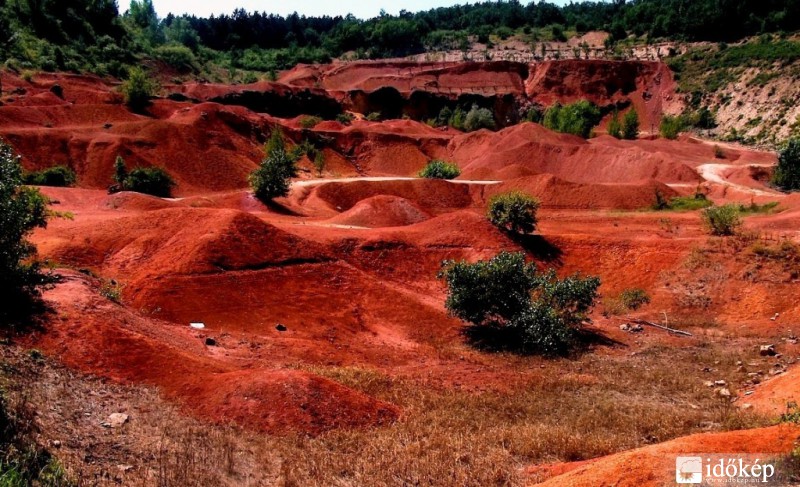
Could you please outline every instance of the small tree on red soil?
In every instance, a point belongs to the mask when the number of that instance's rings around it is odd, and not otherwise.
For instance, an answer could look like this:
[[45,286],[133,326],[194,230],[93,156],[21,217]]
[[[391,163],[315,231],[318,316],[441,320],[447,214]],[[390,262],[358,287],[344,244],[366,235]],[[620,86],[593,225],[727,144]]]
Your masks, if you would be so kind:
[[557,278],[554,271],[538,273],[534,264],[525,262],[525,254],[502,252],[490,260],[473,263],[445,261],[440,276],[447,283],[448,291],[446,306],[450,313],[471,324],[466,333],[475,344],[483,347],[527,353],[566,353],[574,344],[575,334],[588,319],[587,314],[594,304],[600,282],[599,278],[575,275],[562,279]]
[[4,325],[28,313],[37,299],[41,288],[54,282],[54,276],[43,270],[40,262],[34,259],[36,248],[27,238],[34,229],[46,227],[48,214],[46,199],[37,189],[23,186],[23,174],[19,159],[10,146],[0,140],[0,295],[5,304],[0,307],[0,322]]
[[490,222],[500,229],[514,233],[519,233],[524,234],[531,233],[535,230],[537,222],[537,211],[540,205],[539,201],[535,198],[527,194],[517,191],[505,193],[499,194],[491,198],[487,215]]
[[265,157],[258,168],[250,174],[249,181],[255,196],[264,203],[268,202],[278,197],[282,197],[288,194],[292,178],[297,176],[296,162],[299,156],[286,151],[285,142],[280,131],[276,127],[265,147]]

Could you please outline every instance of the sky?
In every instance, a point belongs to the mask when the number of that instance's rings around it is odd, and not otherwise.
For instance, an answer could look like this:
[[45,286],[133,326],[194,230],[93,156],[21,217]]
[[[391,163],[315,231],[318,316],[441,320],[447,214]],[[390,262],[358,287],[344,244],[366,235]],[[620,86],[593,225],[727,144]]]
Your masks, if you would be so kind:
[[[230,1],[210,0],[153,0],[154,6],[159,16],[163,18],[169,13],[180,15],[186,13],[206,18],[212,14],[218,15],[223,13],[230,14],[235,8],[243,8],[248,11],[260,11],[284,15],[290,14],[295,11],[302,15],[311,16],[318,16],[327,15],[331,16],[352,14],[360,18],[369,18],[377,16],[382,8],[389,14],[396,14],[402,9],[414,12],[444,6],[459,4],[471,3],[467,0],[381,0],[377,1],[367,0],[299,0],[290,1],[260,0],[234,0]],[[118,0],[119,10],[121,14],[129,8],[130,0]],[[564,1],[555,0],[555,3],[564,3]],[[525,0],[521,3],[529,3]]]

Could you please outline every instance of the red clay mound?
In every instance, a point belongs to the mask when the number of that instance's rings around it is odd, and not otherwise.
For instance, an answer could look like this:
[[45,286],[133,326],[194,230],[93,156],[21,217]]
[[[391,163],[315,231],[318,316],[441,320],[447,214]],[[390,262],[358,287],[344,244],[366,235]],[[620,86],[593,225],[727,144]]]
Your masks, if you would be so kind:
[[[247,116],[247,110],[240,107],[224,107],[214,104],[200,104],[174,111],[174,106],[170,107],[168,120],[157,120],[130,114],[120,107],[108,107],[113,113],[122,113],[108,129],[103,124],[111,119],[93,112],[90,106],[72,107],[47,107],[52,114],[40,113],[34,117],[56,118],[55,128],[0,128],[0,133],[24,156],[23,163],[27,169],[38,169],[60,163],[70,165],[78,173],[78,184],[83,187],[105,188],[112,182],[113,162],[118,155],[123,156],[129,167],[158,165],[165,168],[178,183],[176,193],[180,195],[245,188],[248,174],[255,168],[262,155],[260,145],[255,138],[252,122]],[[4,126],[2,119],[5,110],[13,109],[0,106],[0,127]],[[9,116],[9,124],[13,124],[15,114]],[[54,159],[54,154],[59,154],[62,159]],[[64,112],[56,115],[56,109]],[[156,104],[156,109],[164,104]]]
[[413,180],[381,181],[356,181],[339,183],[331,182],[318,185],[312,189],[311,194],[338,212],[344,212],[354,207],[358,202],[377,196],[385,195],[398,197],[413,202],[420,210],[433,214],[438,214],[455,209],[462,209],[473,205],[473,199],[468,185],[449,182],[440,180],[420,179]]
[[498,185],[492,185],[487,188],[487,196],[511,190],[522,190],[537,197],[545,208],[600,209],[616,209],[633,210],[651,207],[655,202],[656,191],[666,198],[679,195],[675,190],[664,184],[654,180],[625,184],[604,184],[576,183],[568,182],[551,175],[540,175],[508,180]]
[[754,393],[749,396],[743,397],[740,400],[742,404],[751,404],[756,411],[775,417],[791,411],[789,405],[793,403],[800,404],[800,371],[796,366],[791,368],[785,373],[777,376],[757,386]]
[[315,434],[335,428],[362,427],[384,424],[398,417],[398,408],[377,400],[327,379],[297,370],[235,370],[229,365],[215,359],[194,331],[187,327],[176,327],[157,320],[143,318],[101,297],[92,291],[87,276],[68,273],[66,281],[45,294],[45,298],[54,305],[58,318],[49,325],[46,333],[32,338],[31,343],[55,355],[66,364],[79,370],[123,382],[143,382],[157,386],[170,398],[177,401],[188,411],[203,418],[226,423],[232,422],[246,427],[274,433],[300,432]]
[[609,456],[582,463],[575,469],[536,485],[543,487],[596,487],[600,486],[633,487],[672,485],[675,480],[675,458],[681,454],[711,454],[718,453],[745,454],[749,453],[758,454],[765,453],[780,456],[791,453],[800,434],[800,428],[795,425],[784,424],[767,428],[719,433],[696,434],[667,442]]
[[340,215],[329,220],[329,222],[342,225],[348,225],[372,228],[406,226],[427,220],[429,216],[412,202],[400,197],[384,195],[379,195],[359,201],[356,205]]
[[175,208],[148,212],[100,222],[88,221],[80,222],[48,239],[40,247],[41,252],[62,262],[80,266],[98,267],[134,282],[148,276],[161,276],[169,274],[205,274],[233,270],[254,269],[281,265],[286,262],[324,260],[329,258],[321,247],[280,230],[250,214],[232,210]]
[[480,131],[455,137],[447,147],[453,158],[463,168],[462,179],[499,179],[546,173],[553,174],[567,181],[593,183],[629,183],[653,179],[663,182],[697,182],[701,180],[697,173],[683,161],[662,153],[651,153],[641,150],[635,141],[609,151],[610,136],[586,141],[574,136],[555,133],[537,124],[524,123],[496,132]]

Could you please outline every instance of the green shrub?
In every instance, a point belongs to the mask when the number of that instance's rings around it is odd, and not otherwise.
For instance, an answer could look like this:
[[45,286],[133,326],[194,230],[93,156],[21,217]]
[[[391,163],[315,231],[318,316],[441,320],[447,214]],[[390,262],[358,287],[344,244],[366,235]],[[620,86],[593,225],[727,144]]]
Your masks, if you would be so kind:
[[355,118],[353,114],[348,112],[344,112],[336,116],[336,121],[344,125],[350,125],[353,121]]
[[185,46],[181,45],[172,44],[157,47],[153,51],[153,56],[174,68],[183,72],[195,70],[197,62],[196,58],[192,50]]
[[429,162],[419,173],[419,177],[431,179],[454,179],[462,173],[456,164],[437,159]]
[[443,262],[443,269],[439,276],[446,282],[448,289],[447,299],[445,304],[450,313],[472,326],[468,333],[478,345],[527,353],[540,353],[551,354],[567,352],[574,344],[575,333],[588,319],[588,313],[594,305],[600,281],[595,277],[583,278],[577,275],[558,280],[553,270],[538,274],[534,264],[525,263],[525,254],[502,252],[489,260],[474,263],[447,261]]
[[313,159],[313,164],[317,173],[317,177],[321,177],[326,166],[326,162],[324,154],[322,151],[317,151],[317,152]]
[[32,306],[39,296],[40,289],[54,282],[54,277],[42,270],[41,263],[35,259],[36,248],[27,238],[34,229],[46,227],[48,214],[47,209],[47,200],[37,189],[23,186],[23,172],[18,157],[11,146],[0,140],[0,294],[3,298],[4,305],[0,307],[0,324],[4,325],[23,317],[32,310]]
[[163,169],[159,167],[148,167],[146,168],[136,168],[130,171],[124,185],[124,189],[131,191],[142,193],[165,198],[170,197],[172,189],[175,185],[174,181],[168,173]]
[[643,306],[650,303],[651,299],[647,292],[639,288],[630,288],[622,291],[619,296],[619,300],[623,307],[629,310],[633,311],[637,310]]
[[319,116],[305,116],[300,119],[299,123],[302,128],[307,129],[311,129],[323,121]]
[[772,178],[772,183],[779,188],[785,191],[795,191],[800,190],[800,138],[794,138],[789,141],[779,154],[778,164]]
[[125,99],[125,103],[134,111],[142,111],[150,102],[150,98],[157,92],[157,84],[147,76],[144,70],[138,67],[134,67],[129,70],[128,78],[123,83],[121,89]]
[[44,170],[26,174],[25,177],[25,184],[32,185],[46,186],[65,187],[73,186],[76,181],[76,173],[68,167],[63,165],[58,165]]
[[118,186],[118,190],[123,190],[137,192],[165,198],[171,196],[172,189],[176,184],[169,174],[163,169],[159,167],[136,168],[128,172],[124,161],[120,156],[115,161],[115,170],[114,179]]
[[599,122],[601,118],[600,110],[592,103],[586,100],[581,100],[574,103],[562,106],[558,101],[546,111],[543,121],[543,125],[549,129],[564,133],[575,135],[585,138],[589,138],[593,129]]
[[622,126],[622,137],[627,140],[634,140],[638,138],[639,130],[639,121],[638,114],[634,108],[631,108],[625,115],[623,119]]
[[684,123],[681,117],[665,115],[662,118],[659,128],[661,136],[667,139],[673,140],[677,138],[680,132],[684,130]]
[[364,118],[368,121],[375,122],[380,121],[382,116],[380,112],[371,112]]
[[514,233],[531,233],[535,230],[537,222],[537,212],[540,205],[539,201],[535,198],[527,194],[517,191],[513,191],[496,195],[490,199],[487,217],[491,223],[500,229]]
[[619,114],[617,110],[614,110],[611,120],[609,122],[607,129],[608,134],[618,139],[622,139],[622,126],[619,118]]
[[725,153],[720,146],[716,145],[714,145],[714,157],[718,159],[725,159],[726,157]]
[[266,203],[278,197],[282,197],[288,194],[292,178],[297,176],[297,156],[286,151],[282,134],[279,128],[274,129],[265,149],[265,156],[258,168],[249,175],[249,182],[256,198]]
[[728,236],[736,234],[742,223],[738,206],[731,204],[727,204],[719,207],[710,207],[703,210],[702,217],[704,224],[712,235],[723,236]]
[[468,131],[474,131],[485,128],[493,130],[496,126],[492,111],[486,108],[480,108],[474,104],[464,119],[464,129]]
[[703,193],[697,193],[691,196],[680,196],[671,198],[667,201],[657,191],[656,200],[653,209],[658,210],[681,211],[692,211],[707,208],[714,205],[708,198]]

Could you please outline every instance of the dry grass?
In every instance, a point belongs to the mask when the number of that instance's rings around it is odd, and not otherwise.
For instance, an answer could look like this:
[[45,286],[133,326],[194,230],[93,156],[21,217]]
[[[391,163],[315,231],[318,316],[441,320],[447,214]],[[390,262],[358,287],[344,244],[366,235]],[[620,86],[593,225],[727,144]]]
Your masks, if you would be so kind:
[[[247,433],[233,428],[205,425],[185,417],[158,397],[152,390],[116,386],[69,372],[46,359],[35,360],[11,347],[3,347],[7,379],[17,385],[9,393],[38,407],[42,439],[83,485],[282,485],[287,486],[520,485],[523,480],[522,467],[535,463],[587,459],[696,432],[756,425],[760,419],[745,416],[702,384],[704,380],[726,379],[732,384],[737,381],[736,360],[752,360],[753,344],[720,343],[689,346],[684,348],[652,347],[638,353],[613,356],[586,354],[578,358],[554,360],[499,355],[491,360],[497,367],[519,373],[525,379],[510,392],[477,392],[449,386],[432,387],[415,379],[398,378],[362,368],[315,367],[310,370],[403,407],[403,418],[390,427],[368,430],[333,431],[317,437],[302,436],[274,437]],[[131,422],[118,430],[105,429],[98,425],[111,412],[130,413]],[[62,441],[61,448],[50,447],[52,439]]]

